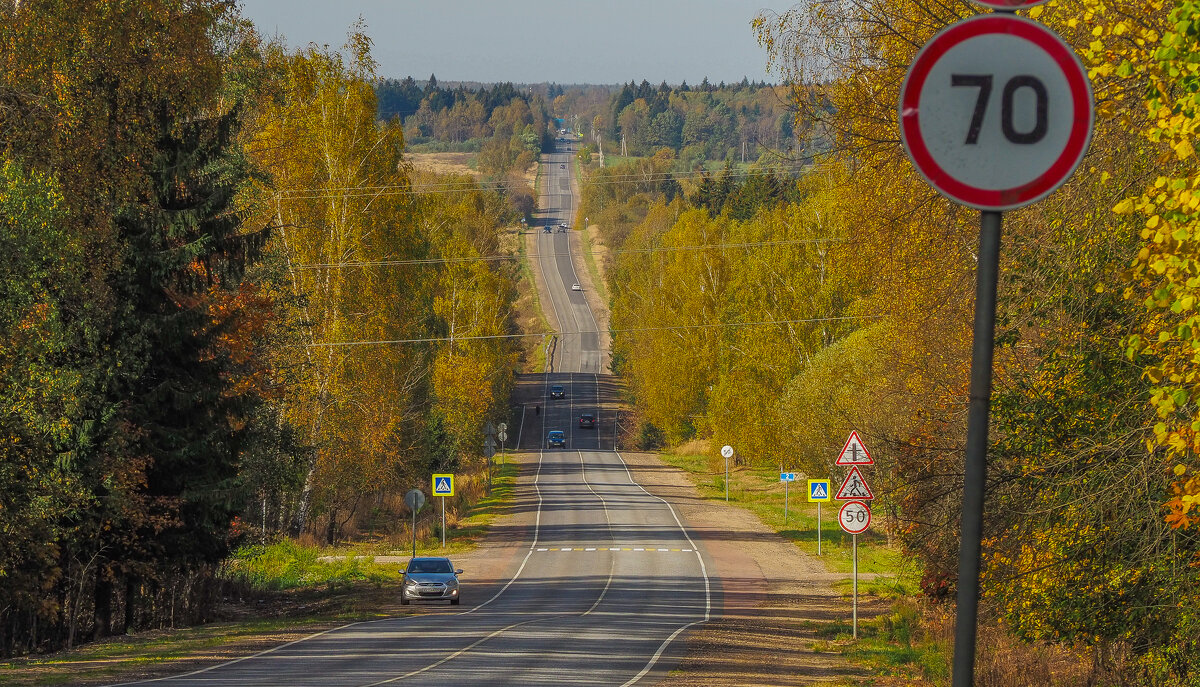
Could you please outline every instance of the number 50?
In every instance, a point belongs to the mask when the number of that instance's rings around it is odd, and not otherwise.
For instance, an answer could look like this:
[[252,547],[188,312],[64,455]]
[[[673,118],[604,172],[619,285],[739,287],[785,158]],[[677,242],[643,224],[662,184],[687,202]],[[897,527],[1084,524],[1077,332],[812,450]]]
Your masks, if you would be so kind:
[[[1043,139],[1047,133],[1048,123],[1047,107],[1048,99],[1047,89],[1041,80],[1031,75],[1015,75],[1005,83],[1002,92],[1001,115],[1001,127],[1004,137],[1009,141],[1016,144],[1034,144]],[[951,74],[951,87],[975,87],[979,90],[965,144],[977,144],[993,85],[993,76],[982,74]],[[1022,88],[1027,88],[1033,91],[1036,99],[1035,112],[1035,125],[1031,130],[1023,132],[1017,131],[1013,121],[1013,102],[1015,93]]]

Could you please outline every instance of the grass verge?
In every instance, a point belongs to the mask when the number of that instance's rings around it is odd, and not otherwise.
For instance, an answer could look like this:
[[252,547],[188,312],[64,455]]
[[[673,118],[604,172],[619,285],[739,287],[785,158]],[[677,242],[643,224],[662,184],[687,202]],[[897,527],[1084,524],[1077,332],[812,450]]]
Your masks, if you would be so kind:
[[[227,562],[226,576],[255,590],[246,598],[221,604],[220,615],[236,619],[193,627],[149,631],[92,642],[70,651],[0,663],[0,686],[103,684],[178,673],[270,648],[330,627],[402,613],[394,587],[400,576],[397,562],[376,561],[377,555],[400,556],[406,560],[410,550],[398,551],[384,542],[337,547],[315,547],[284,541],[264,546],[244,547]],[[441,547],[439,531],[418,540],[418,555],[452,555],[472,549],[495,520],[511,508],[519,467],[511,460],[498,466],[491,493],[474,504],[469,512],[447,531],[447,548]]]
[[[797,482],[790,486],[787,493],[787,514],[785,519],[785,491],[777,470],[752,467],[740,467],[731,470],[729,482],[730,501],[754,513],[769,527],[810,555],[818,556],[817,504],[805,502],[804,486]],[[859,573],[891,577],[905,589],[915,589],[916,571],[897,550],[887,546],[885,537],[870,531],[858,537]],[[820,558],[831,572],[850,573],[853,569],[851,536],[841,530],[836,521],[838,502],[829,502],[821,506]],[[660,456],[663,461],[690,474],[701,496],[707,499],[724,500],[724,471],[715,472],[706,456],[665,453]]]

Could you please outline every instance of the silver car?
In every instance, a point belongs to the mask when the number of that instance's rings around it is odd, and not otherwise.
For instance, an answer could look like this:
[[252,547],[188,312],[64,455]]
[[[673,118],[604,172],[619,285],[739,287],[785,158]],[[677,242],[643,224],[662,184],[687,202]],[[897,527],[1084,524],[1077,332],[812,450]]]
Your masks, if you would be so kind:
[[460,600],[458,575],[463,574],[461,569],[455,569],[447,557],[421,557],[411,559],[405,569],[401,585],[400,603],[408,606],[412,600],[449,600],[452,605],[458,605]]

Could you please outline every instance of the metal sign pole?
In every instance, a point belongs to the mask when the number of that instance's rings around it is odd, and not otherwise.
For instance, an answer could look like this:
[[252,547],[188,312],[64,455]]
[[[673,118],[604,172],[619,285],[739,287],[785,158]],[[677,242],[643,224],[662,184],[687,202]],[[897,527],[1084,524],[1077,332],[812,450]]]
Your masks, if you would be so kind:
[[817,503],[817,528],[818,550],[818,555],[821,556],[821,549],[822,545],[821,540],[821,506],[822,504],[819,500]]
[[857,640],[857,576],[858,572],[857,559],[857,534],[852,535],[853,561],[853,591],[852,595],[853,599],[853,608],[852,613],[853,615],[852,628],[853,639]]
[[416,556],[416,508],[412,508],[412,557],[415,558]]
[[999,250],[1002,225],[1002,213],[997,211],[982,211],[977,280],[965,463],[959,566],[957,588],[957,605],[952,680],[953,687],[969,687],[972,683],[975,658],[983,509],[985,491],[989,409],[993,360]]
[[784,521],[786,525],[788,517],[788,501],[789,481],[785,481],[785,500]]
[[726,455],[725,460],[725,499],[727,503],[729,500],[729,487],[728,483],[729,477],[729,459]]

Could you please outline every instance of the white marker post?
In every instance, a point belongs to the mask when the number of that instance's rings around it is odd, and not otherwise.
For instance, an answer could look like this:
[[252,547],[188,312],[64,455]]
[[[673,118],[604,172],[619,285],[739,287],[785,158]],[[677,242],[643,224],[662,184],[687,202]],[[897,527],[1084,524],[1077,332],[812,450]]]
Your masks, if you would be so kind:
[[725,460],[725,499],[727,503],[729,500],[729,460],[733,454],[733,448],[729,445],[724,445],[721,450],[721,454]]

